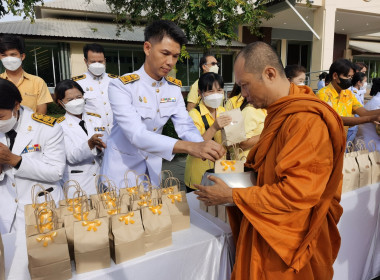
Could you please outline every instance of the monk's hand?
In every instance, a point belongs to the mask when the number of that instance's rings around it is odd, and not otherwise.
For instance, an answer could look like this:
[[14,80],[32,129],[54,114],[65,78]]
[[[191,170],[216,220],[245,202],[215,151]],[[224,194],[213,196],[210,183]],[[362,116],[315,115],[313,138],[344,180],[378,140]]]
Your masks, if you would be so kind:
[[14,167],[14,165],[15,167],[20,160],[21,160],[21,156],[16,155],[11,152],[7,146],[1,143],[0,144],[0,164],[7,164]]
[[215,161],[223,157],[226,151],[223,146],[216,142],[212,140],[205,140],[207,141],[196,143],[192,143],[193,145],[189,151],[189,154],[195,157],[200,158],[203,160],[209,159],[207,160]]
[[198,190],[194,192],[197,196],[198,195],[197,199],[203,201],[207,206],[218,205],[228,203],[233,203],[232,188],[229,187],[224,181],[217,177],[210,175],[207,178],[215,183],[213,186],[194,185]]

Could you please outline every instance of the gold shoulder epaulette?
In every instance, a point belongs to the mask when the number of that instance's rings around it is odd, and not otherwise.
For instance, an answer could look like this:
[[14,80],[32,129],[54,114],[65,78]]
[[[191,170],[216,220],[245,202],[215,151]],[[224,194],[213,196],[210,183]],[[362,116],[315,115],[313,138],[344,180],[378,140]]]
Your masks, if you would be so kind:
[[131,75],[126,75],[119,77],[119,79],[124,85],[138,80],[140,79],[139,75],[135,74],[129,74]]
[[87,115],[89,115],[101,118],[101,115],[89,112],[86,112]]
[[75,81],[75,82],[86,78],[86,76],[84,73],[83,75],[79,75],[79,76],[72,77],[72,80]]
[[35,114],[32,114],[32,119],[38,122],[43,123],[50,126],[54,126],[54,125],[57,120],[56,118],[46,115],[37,113],[33,113]]
[[58,123],[60,123],[65,120],[65,117],[63,116],[59,118],[55,121]]
[[169,83],[179,86],[177,87],[182,87],[182,83],[181,80],[175,78],[170,76],[165,77],[165,78]]
[[115,79],[119,77],[118,75],[110,74],[108,74],[108,78],[109,76],[110,78]]

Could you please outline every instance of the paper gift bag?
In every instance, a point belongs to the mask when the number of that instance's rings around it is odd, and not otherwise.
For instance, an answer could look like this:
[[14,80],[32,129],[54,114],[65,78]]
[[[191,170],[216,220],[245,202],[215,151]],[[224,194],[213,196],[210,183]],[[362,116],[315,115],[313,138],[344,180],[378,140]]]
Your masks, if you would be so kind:
[[119,189],[119,195],[121,196],[127,194],[130,196],[135,194],[136,196],[138,193],[138,177],[137,173],[133,170],[127,170],[124,175],[124,183],[125,187]]
[[[121,203],[121,197],[117,195],[117,191],[115,187],[110,187],[107,192],[99,196],[100,200],[98,201],[99,211],[99,216],[102,217],[109,217],[116,214],[122,213],[126,213],[128,204],[126,203],[128,199],[124,199],[123,203]],[[122,197],[129,197],[127,196],[123,195]]]
[[174,232],[186,229],[190,227],[190,211],[189,206],[187,200],[186,193],[184,191],[173,194],[163,195],[161,201],[167,205],[172,223],[172,231]]
[[145,230],[145,248],[146,252],[158,249],[172,245],[172,225],[169,211],[167,205],[164,203],[157,204],[157,202],[153,203],[155,204],[141,209],[143,223]]
[[[25,224],[28,225],[36,225],[35,210],[39,211],[43,209],[51,208],[55,208],[56,206],[54,201],[50,193],[46,191],[44,187],[40,184],[36,184],[32,186],[31,192],[31,196],[32,204],[28,204],[24,206]],[[49,222],[51,221],[51,217],[45,215],[44,217],[47,219],[45,222]]]
[[2,241],[1,233],[0,235],[0,280],[5,280],[5,264],[4,249]]
[[115,263],[118,264],[137,257],[141,256],[145,254],[145,240],[144,238],[145,234],[141,218],[141,214],[140,209],[136,211],[131,211],[125,214],[118,214],[111,217],[111,231],[110,236],[111,256]]
[[229,150],[230,159],[228,160],[227,161],[226,156],[222,159],[217,160],[215,161],[214,170],[215,173],[240,173],[244,172],[244,164],[246,159],[242,159],[246,157],[240,155],[244,154],[243,150],[236,145],[232,145],[232,146]]
[[239,143],[246,140],[246,135],[245,131],[244,118],[240,109],[239,108],[228,111],[222,112],[221,111],[220,116],[222,116],[227,115],[231,117],[231,123],[223,128],[221,131],[222,131],[222,137],[223,141],[226,141],[227,146],[229,146],[233,144]]
[[145,207],[152,205],[152,196],[151,192],[148,191],[137,196],[134,196],[130,197],[130,203],[132,212],[133,211],[139,210]]
[[178,178],[174,177],[170,177],[166,179],[162,188],[161,189],[161,195],[173,194],[179,192],[180,190],[180,182]]
[[91,205],[93,209],[95,204],[96,206],[98,202],[102,200],[103,199],[104,200],[108,194],[109,190],[112,189],[112,190],[117,189],[115,183],[106,176],[101,174],[101,175],[96,176],[95,183],[96,181],[96,186],[97,194],[90,195]]
[[369,150],[369,158],[371,162],[371,180],[372,184],[374,184],[380,182],[380,155],[379,151],[377,151],[376,143],[374,140],[370,140],[368,144]]
[[203,201],[199,201],[199,203],[200,209],[206,212],[208,212],[208,207]]
[[211,215],[215,217],[219,216],[218,215],[218,207],[216,206],[207,206],[207,212]]
[[217,217],[224,222],[227,222],[227,213],[226,206],[224,205],[217,205]]
[[356,159],[357,154],[354,150],[353,152],[353,147],[352,143],[348,143],[347,148],[348,152],[344,154],[343,168],[342,173],[343,171],[343,178],[342,193],[346,192],[351,191],[358,188],[359,186],[359,168]]
[[59,201],[59,206],[67,206],[71,204],[73,196],[74,193],[78,191],[83,191],[78,182],[74,180],[67,180],[62,187],[65,199]]
[[110,267],[110,259],[109,236],[109,218],[104,217],[102,218],[97,218],[93,220],[83,221],[78,221],[74,223],[74,252],[75,258],[76,270],[77,274]]
[[359,187],[361,187],[366,186],[371,184],[372,175],[371,164],[369,157],[368,150],[366,149],[364,141],[362,143],[357,145],[358,150],[358,154],[356,157],[359,169]]
[[[59,229],[55,228],[57,218],[54,210],[50,208],[49,209],[52,213],[54,227],[51,231],[27,237],[26,243],[27,243],[28,262],[28,267],[31,279],[45,280],[56,279],[70,279],[72,275],[71,272],[71,266],[65,230],[63,228]],[[40,226],[39,220],[41,222],[40,214],[46,209],[42,209],[37,215],[37,227],[39,230]]]
[[160,174],[159,183],[160,181],[160,187],[163,188],[164,188],[164,185],[167,178],[174,177],[172,171],[170,170],[162,170]]

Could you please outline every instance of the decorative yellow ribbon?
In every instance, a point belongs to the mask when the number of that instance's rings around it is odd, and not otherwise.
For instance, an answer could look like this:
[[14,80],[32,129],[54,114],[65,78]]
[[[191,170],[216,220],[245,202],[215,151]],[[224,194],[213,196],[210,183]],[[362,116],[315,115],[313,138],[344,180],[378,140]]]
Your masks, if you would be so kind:
[[39,211],[43,209],[47,208],[47,202],[43,202],[45,203],[37,204],[32,204],[33,209],[34,208],[38,207],[38,209]]
[[234,160],[230,161],[224,160],[220,162],[223,167],[224,165],[223,171],[227,171],[230,166],[231,171],[234,171],[235,169],[234,164],[235,166],[236,161]]
[[[49,231],[53,230],[53,222],[47,222],[49,223],[41,224],[39,226],[39,231],[42,233],[46,232],[44,231]],[[37,225],[35,225],[35,228],[37,228]]]
[[130,196],[138,193],[138,189],[136,186],[134,187],[127,188],[128,193]]
[[41,236],[36,238],[37,241],[39,242],[43,241],[43,246],[46,247],[48,246],[48,242],[51,241],[53,241],[53,238],[57,236],[57,232],[54,231],[54,232],[44,235]]
[[100,194],[100,198],[103,200],[107,200],[111,198],[110,194],[111,193],[108,192]]
[[146,194],[140,195],[140,199],[142,200],[146,200],[151,197],[151,194],[147,193],[149,194]]
[[130,222],[130,224],[134,224],[135,222],[136,221],[132,220],[133,215],[134,217],[134,212],[131,212],[127,214],[119,217],[119,220],[120,222],[124,221],[127,226]]
[[164,194],[170,194],[174,193],[174,187],[166,187],[168,188],[163,188],[162,191]]
[[107,206],[107,209],[114,208],[116,207],[116,198],[113,198],[109,197],[106,202]]
[[119,210],[120,212],[120,208],[118,208],[116,209],[109,210],[106,212],[110,215],[113,215],[118,213]]
[[82,212],[81,211],[81,204],[79,204],[74,206],[70,206],[66,209],[68,209],[68,211],[78,213]]
[[77,204],[79,203],[80,205],[80,201],[79,198],[74,198],[76,199],[68,199],[66,200],[66,204],[70,205]]
[[152,204],[152,200],[150,199],[148,200],[142,200],[138,202],[138,204],[140,207],[145,206],[143,207],[148,206],[151,204]]
[[158,214],[159,216],[162,212],[159,210],[162,208],[162,204],[160,204],[156,206],[149,206],[149,210],[151,210],[153,214]]
[[52,220],[52,213],[51,211],[46,209],[42,209],[40,213],[39,214],[40,223],[43,224],[47,222],[51,222]]
[[93,230],[95,232],[97,231],[97,227],[101,225],[101,222],[98,220],[94,220],[96,221],[84,221],[82,222],[82,226],[88,226],[87,231],[89,231]]
[[[74,218],[75,218],[79,221],[81,221],[82,219],[82,214],[80,213],[75,213],[73,214]],[[88,219],[89,212],[87,211],[88,212],[83,212],[83,219],[85,221],[89,220]]]
[[172,194],[167,196],[170,200],[171,198],[171,203],[173,204],[176,202],[174,201],[182,202],[182,195],[180,194],[175,194],[177,195]]

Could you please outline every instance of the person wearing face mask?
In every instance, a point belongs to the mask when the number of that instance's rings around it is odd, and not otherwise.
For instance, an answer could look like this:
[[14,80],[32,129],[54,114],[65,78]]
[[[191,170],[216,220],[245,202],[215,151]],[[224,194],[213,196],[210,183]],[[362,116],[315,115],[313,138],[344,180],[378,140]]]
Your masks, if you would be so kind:
[[[209,54],[205,54],[200,60],[199,65],[202,74],[206,73],[211,72],[218,74],[219,68],[219,64],[215,57],[213,55]],[[200,80],[196,80],[190,88],[190,90],[187,96],[187,111],[190,111],[189,112],[198,105],[201,99],[198,92],[198,81]]]
[[24,205],[32,203],[31,194],[31,189],[34,184],[42,184],[56,202],[63,198],[63,193],[59,182],[62,178],[66,162],[64,147],[63,133],[61,127],[55,124],[57,119],[52,117],[35,113],[29,108],[21,105],[22,99],[20,92],[14,84],[4,79],[0,79],[0,193],[0,230],[1,234],[8,233],[12,231],[19,232],[25,237]]
[[[360,103],[364,106],[364,97],[366,93],[367,85],[367,78],[365,74],[365,73],[360,72],[356,72],[353,76],[352,81],[352,85],[349,89],[355,96]],[[353,126],[348,129],[347,136],[347,141],[354,141],[355,138],[358,130],[358,126]],[[358,117],[358,114],[354,116]]]
[[[353,63],[346,59],[338,59],[330,65],[329,74],[331,79],[331,83],[317,92],[317,96],[331,106],[341,117],[345,126],[346,134],[349,127],[360,124],[377,121],[380,121],[380,110],[367,111],[363,106],[349,89],[352,84],[352,80],[355,69]],[[353,117],[354,113],[358,115],[358,117]]]
[[[204,140],[210,140],[212,139],[218,143],[222,143],[221,129],[232,122],[230,116],[219,116],[220,113],[225,111],[223,106],[224,92],[223,88],[224,84],[223,79],[220,75],[210,72],[202,75],[199,80],[198,84],[199,90],[199,94],[202,98],[198,106],[190,111],[189,114],[193,120],[195,125],[201,134]],[[202,177],[206,170],[214,168],[214,163],[208,160],[204,161],[202,159],[187,155],[184,179],[188,192],[195,190],[194,184],[200,184]]]
[[83,90],[79,84],[71,80],[63,80],[56,85],[55,92],[55,100],[58,105],[63,107],[66,111],[65,115],[57,120],[63,129],[65,146],[66,158],[67,163],[63,177],[63,183],[69,180],[74,180],[78,182],[83,190],[89,195],[97,192],[94,182],[96,177],[99,173],[104,148],[106,148],[105,140],[107,133],[101,119],[101,115],[85,111],[85,107],[83,95]]
[[85,110],[89,112],[96,112],[101,115],[104,126],[109,135],[113,125],[113,115],[108,96],[108,84],[114,79],[119,77],[116,75],[106,73],[106,61],[104,48],[100,45],[95,43],[93,44],[86,44],[83,49],[84,57],[84,61],[88,69],[88,71],[81,75],[72,78],[72,80],[77,82],[81,86],[84,91],[85,106]]
[[24,71],[22,67],[22,62],[25,58],[25,47],[23,38],[18,36],[10,35],[3,35],[0,39],[0,57],[5,70],[0,76],[0,78],[6,79],[14,83],[20,91],[22,97],[22,101],[21,105],[27,106],[35,112],[43,114],[46,114],[47,110],[47,103],[53,102],[51,95],[45,82],[40,77],[29,74]]
[[285,67],[285,72],[286,76],[290,82],[295,84],[296,85],[301,86],[305,86],[306,72],[306,68],[301,65],[289,65]]

